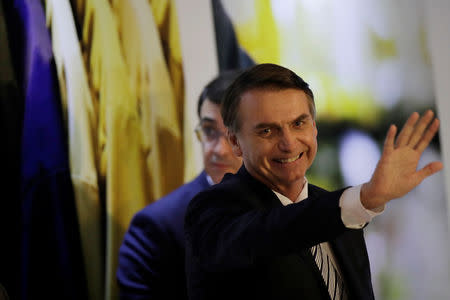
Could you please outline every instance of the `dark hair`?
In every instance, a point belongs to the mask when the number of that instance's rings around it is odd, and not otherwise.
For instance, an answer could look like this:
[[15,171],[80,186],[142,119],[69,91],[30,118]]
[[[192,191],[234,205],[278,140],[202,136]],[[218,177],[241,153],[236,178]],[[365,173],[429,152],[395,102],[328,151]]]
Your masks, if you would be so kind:
[[292,71],[279,65],[266,63],[267,64],[260,64],[252,67],[243,72],[231,85],[227,90],[222,103],[221,114],[225,125],[231,132],[237,132],[240,128],[240,123],[237,116],[240,101],[243,94],[249,90],[258,89],[276,90],[293,89],[301,90],[307,95],[310,112],[313,118],[315,118],[315,106],[313,93],[306,82],[300,77]]
[[198,101],[197,112],[200,119],[200,113],[203,102],[207,99],[213,103],[221,106],[226,90],[231,84],[242,72],[241,70],[229,70],[221,73],[215,78],[208,83],[203,90]]

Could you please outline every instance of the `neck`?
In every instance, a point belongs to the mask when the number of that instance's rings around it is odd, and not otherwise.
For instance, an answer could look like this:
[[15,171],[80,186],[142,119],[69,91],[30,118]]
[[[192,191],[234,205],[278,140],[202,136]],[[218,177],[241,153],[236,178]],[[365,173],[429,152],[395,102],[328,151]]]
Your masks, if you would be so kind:
[[283,186],[278,185],[273,187],[273,191],[274,190],[290,199],[292,202],[296,202],[299,196],[303,189],[305,182],[304,178],[300,183],[298,182],[289,186]]

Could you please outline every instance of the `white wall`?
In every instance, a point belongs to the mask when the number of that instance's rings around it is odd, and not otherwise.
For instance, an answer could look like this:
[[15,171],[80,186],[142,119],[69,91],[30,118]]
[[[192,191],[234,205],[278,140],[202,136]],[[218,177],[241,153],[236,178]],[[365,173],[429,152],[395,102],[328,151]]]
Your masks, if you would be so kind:
[[448,216],[450,216],[450,1],[446,0],[425,0],[426,27],[428,36],[428,41],[431,57],[436,100],[437,112],[441,122],[440,132],[441,152],[443,156],[445,184],[447,198]]
[[185,93],[184,136],[188,137],[185,143],[185,181],[192,179],[203,167],[200,144],[195,139],[194,129],[198,121],[197,112],[197,100],[204,86],[217,75],[218,69],[217,57],[212,9],[210,0],[176,0],[176,7],[178,16],[185,83]]

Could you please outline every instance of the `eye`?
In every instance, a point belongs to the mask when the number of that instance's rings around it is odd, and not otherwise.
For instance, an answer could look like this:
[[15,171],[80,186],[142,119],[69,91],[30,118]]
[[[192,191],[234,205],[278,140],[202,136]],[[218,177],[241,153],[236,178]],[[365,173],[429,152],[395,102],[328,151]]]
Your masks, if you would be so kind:
[[272,131],[272,129],[270,128],[265,128],[261,129],[258,133],[261,137],[267,137],[271,135]]
[[305,121],[303,120],[295,120],[293,124],[295,128],[299,128],[303,126],[301,125],[304,125]]
[[202,128],[203,134],[209,139],[214,138],[217,134],[217,130],[213,127],[209,126],[205,126],[203,127]]

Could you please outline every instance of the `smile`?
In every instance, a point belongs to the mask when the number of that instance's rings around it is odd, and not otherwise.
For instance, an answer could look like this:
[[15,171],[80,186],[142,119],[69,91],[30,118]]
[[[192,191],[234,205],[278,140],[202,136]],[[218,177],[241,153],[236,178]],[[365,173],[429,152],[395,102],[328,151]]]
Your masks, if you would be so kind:
[[228,164],[224,163],[213,163],[214,166],[218,168],[228,168],[229,166]]
[[303,153],[303,152],[298,155],[294,157],[290,158],[280,159],[273,159],[277,162],[282,163],[290,163],[295,161],[302,157]]

